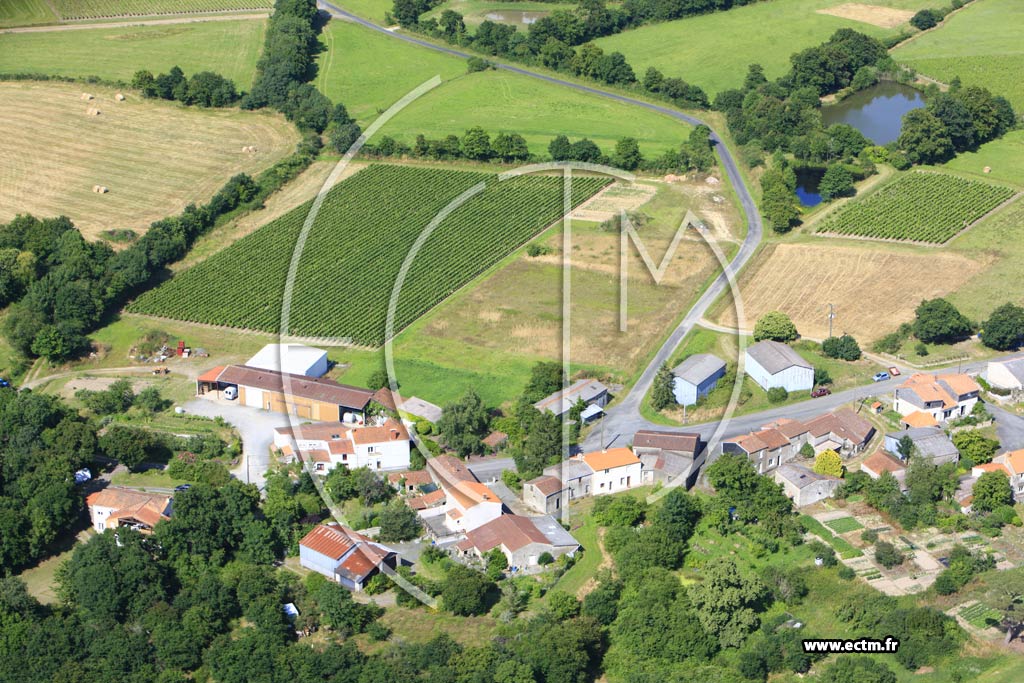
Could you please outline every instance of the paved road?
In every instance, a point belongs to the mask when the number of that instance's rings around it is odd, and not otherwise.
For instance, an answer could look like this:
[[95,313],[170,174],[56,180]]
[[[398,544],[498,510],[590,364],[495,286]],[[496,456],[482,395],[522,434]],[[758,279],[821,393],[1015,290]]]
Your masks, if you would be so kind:
[[273,428],[290,425],[289,416],[255,408],[232,404],[227,404],[212,400],[198,398],[184,404],[185,410],[192,414],[213,418],[220,417],[235,427],[241,436],[243,448],[243,457],[241,463],[231,472],[235,477],[247,483],[254,483],[262,490],[265,485],[265,474],[270,464],[270,448],[273,442]]
[[[719,154],[721,166],[738,196],[747,224],[746,236],[735,257],[694,305],[662,345],[638,380],[618,404],[608,409],[605,419],[604,432],[614,442],[620,434],[630,437],[640,423],[649,426],[640,416],[639,409],[642,400],[650,388],[658,369],[672,354],[682,340],[703,316],[712,303],[727,288],[728,280],[742,268],[753,254],[762,237],[763,231],[762,222],[755,203],[732,155],[717,133],[712,130],[711,138]],[[700,119],[668,107],[531,71],[511,64],[497,63],[496,68],[611,100],[653,111],[691,125],[708,125]],[[414,36],[392,31],[321,0],[319,5],[331,13],[402,41],[465,59],[475,55],[448,47],[440,46]],[[608,444],[599,444],[600,430],[596,430],[583,444],[584,449],[594,449]]]
[[992,403],[986,405],[990,413],[996,418],[997,436],[1004,450],[1018,450],[1024,448],[1024,418],[1007,411]]
[[480,482],[488,483],[494,480],[500,480],[502,471],[509,469],[515,471],[516,467],[512,458],[488,458],[475,461],[471,460],[467,463],[467,467]]

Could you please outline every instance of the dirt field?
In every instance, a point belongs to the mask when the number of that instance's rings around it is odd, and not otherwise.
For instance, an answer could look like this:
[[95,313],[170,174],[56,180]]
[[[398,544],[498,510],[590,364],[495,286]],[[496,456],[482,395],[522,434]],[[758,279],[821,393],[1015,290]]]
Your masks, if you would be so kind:
[[[740,287],[748,320],[740,326],[750,330],[757,318],[767,311],[780,310],[791,316],[800,332],[807,337],[821,339],[828,335],[827,304],[832,303],[836,308],[834,334],[850,333],[863,342],[873,340],[893,330],[899,323],[912,319],[914,310],[921,300],[945,295],[954,291],[986,267],[989,263],[950,253],[917,253],[907,249],[803,244],[768,244],[741,278]],[[719,324],[735,326],[735,316],[732,306],[720,303],[710,317]]]
[[[205,202],[233,175],[240,172],[257,173],[290,153],[299,139],[292,126],[276,115],[228,110],[200,110],[163,102],[145,101],[128,91],[126,101],[116,102],[113,89],[90,85],[18,82],[0,84],[4,106],[0,113],[0,205],[0,221],[7,221],[20,212],[43,216],[68,215],[88,238],[107,228],[128,228],[142,232],[154,221],[180,211],[190,202]],[[92,191],[96,184],[110,189],[103,195]],[[242,152],[243,146],[256,146],[256,153]],[[82,100],[84,91],[94,96],[92,100]],[[89,109],[99,109],[100,115],[87,115]]]
[[848,3],[834,7],[817,10],[817,13],[829,15],[861,22],[884,28],[894,28],[906,23],[916,14],[912,11],[877,6],[859,3]]

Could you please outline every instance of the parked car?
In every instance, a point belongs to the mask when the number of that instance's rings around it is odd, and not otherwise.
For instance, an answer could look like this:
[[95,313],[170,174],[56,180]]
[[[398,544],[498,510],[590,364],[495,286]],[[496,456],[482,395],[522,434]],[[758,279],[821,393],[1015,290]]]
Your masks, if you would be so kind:
[[899,376],[901,375],[901,371],[897,367],[893,366],[888,369],[889,374],[894,377]]
[[0,379],[0,388],[5,388],[10,386],[10,382],[5,379],[1,378]]
[[188,490],[192,487],[191,486],[190,484],[183,484],[176,486],[174,489],[175,492],[183,492]]
[[229,386],[223,390],[223,394],[224,398],[228,400],[235,400],[238,395],[238,390],[236,386]]
[[811,397],[814,398],[822,397],[830,395],[832,393],[830,389],[826,387],[818,387],[811,391]]
[[878,372],[873,377],[874,382],[880,382],[885,381],[890,379],[890,374],[887,372]]

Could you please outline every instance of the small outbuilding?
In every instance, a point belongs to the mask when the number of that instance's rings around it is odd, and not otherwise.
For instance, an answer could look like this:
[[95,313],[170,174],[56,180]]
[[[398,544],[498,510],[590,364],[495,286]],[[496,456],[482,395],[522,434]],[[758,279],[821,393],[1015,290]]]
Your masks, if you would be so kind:
[[678,404],[686,406],[695,405],[698,400],[714,389],[718,382],[726,373],[726,362],[711,354],[700,353],[689,356],[673,370],[673,391]]

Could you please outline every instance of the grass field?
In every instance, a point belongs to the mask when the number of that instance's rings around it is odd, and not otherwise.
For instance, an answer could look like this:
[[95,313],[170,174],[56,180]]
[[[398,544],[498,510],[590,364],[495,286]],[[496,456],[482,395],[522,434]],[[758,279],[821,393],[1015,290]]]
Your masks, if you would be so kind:
[[[942,167],[963,174],[968,174],[996,182],[1012,185],[1019,189],[1024,189],[1024,130],[1015,130],[1006,134],[1001,138],[982,145],[976,152],[962,152]],[[986,167],[990,168],[990,174],[983,173]]]
[[[560,217],[562,210],[561,178],[531,176],[498,183],[493,175],[403,166],[373,165],[333,188],[312,231],[297,275],[290,327],[293,335],[345,337],[360,345],[380,345],[385,339],[384,322],[391,289],[408,250],[435,215],[461,192],[481,182],[490,186],[439,225],[413,263],[396,310],[396,332]],[[156,289],[144,294],[130,309],[137,312],[241,328],[276,331],[280,324],[280,303],[288,267],[308,206],[304,205]],[[573,202],[582,202],[608,182],[601,178],[578,178],[574,183]],[[391,233],[387,242],[379,239],[385,230]]]
[[36,73],[69,77],[97,76],[103,79],[129,81],[137,70],[146,69],[155,73],[164,72],[178,64],[188,76],[200,70],[213,70],[234,81],[239,90],[247,90],[252,82],[261,48],[266,20],[248,19],[244,20],[152,26],[143,26],[34,33],[0,34],[0,73]]
[[404,109],[382,129],[379,135],[389,135],[410,144],[420,132],[433,139],[451,134],[462,136],[468,128],[479,125],[492,135],[502,132],[518,132],[525,137],[532,153],[545,154],[550,140],[560,133],[575,139],[588,136],[608,154],[620,138],[629,136],[637,138],[645,155],[655,155],[679,145],[689,133],[688,126],[665,116],[512,73],[493,71],[467,74],[465,61],[403,43],[363,27],[336,20],[329,23],[322,37],[326,50],[318,57],[321,71],[316,82],[318,87],[334,100],[341,101],[364,126],[415,87],[437,74],[445,82]]
[[[899,29],[881,27],[862,21],[823,14],[817,11],[847,4],[848,0],[772,0],[720,12],[649,25],[594,41],[605,50],[622,52],[640,77],[649,66],[656,66],[668,76],[680,77],[705,89],[710,96],[722,90],[741,86],[749,63],[761,63],[769,79],[781,76],[790,68],[790,54],[825,41],[838,29],[848,27],[879,38],[895,35]],[[863,4],[916,11],[925,6],[947,5],[944,0],[872,0]]]
[[[115,91],[105,87],[44,83],[19,82],[0,84],[5,107],[0,114],[0,157],[7,160],[0,182],[0,221],[7,221],[20,212],[45,216],[67,215],[90,237],[107,228],[127,228],[144,231],[153,221],[181,211],[189,202],[205,202],[233,175],[240,172],[256,173],[291,153],[299,137],[292,126],[278,115],[227,110],[204,110],[142,99],[131,93],[123,103],[114,100]],[[92,191],[94,185],[107,186],[110,192],[101,195]],[[258,153],[242,153],[241,148],[255,144]],[[100,116],[86,116],[90,106],[101,110]],[[80,99],[84,90],[96,97],[87,102]]]
[[334,0],[332,4],[360,16],[381,24],[385,24],[385,14],[391,12],[393,7],[393,0]]
[[55,22],[57,18],[45,0],[4,0],[0,5],[0,28],[42,24]]
[[897,175],[891,180],[875,188],[867,194],[837,208],[825,216],[818,225],[816,232],[837,235],[942,244],[1012,196],[1015,192],[1009,188],[945,173],[925,172],[912,172]]
[[128,16],[149,16],[165,14],[200,13],[269,9],[273,7],[273,0],[51,0],[54,7],[62,19],[68,20]]
[[924,74],[947,83],[957,76],[967,85],[979,85],[989,88],[993,93],[1007,97],[1018,111],[1024,109],[1024,88],[1019,77],[1024,68],[1024,43],[1021,39],[1021,31],[1024,24],[1024,4],[1016,0],[978,0],[948,19],[943,26],[906,43],[894,52],[893,56],[899,61],[908,64]]

